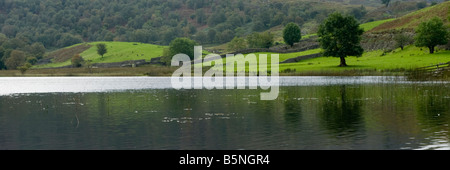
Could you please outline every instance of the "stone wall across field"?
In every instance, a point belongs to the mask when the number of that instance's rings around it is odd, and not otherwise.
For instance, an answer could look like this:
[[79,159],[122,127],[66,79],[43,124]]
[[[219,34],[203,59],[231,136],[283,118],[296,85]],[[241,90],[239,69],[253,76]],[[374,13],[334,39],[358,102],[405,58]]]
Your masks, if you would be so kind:
[[393,50],[397,48],[396,46],[396,42],[394,37],[398,34],[402,33],[409,37],[412,40],[407,45],[415,43],[413,41],[415,34],[414,30],[408,29],[404,29],[402,30],[395,30],[380,32],[371,33],[367,33],[363,34],[361,44],[364,50],[364,51],[385,50]]

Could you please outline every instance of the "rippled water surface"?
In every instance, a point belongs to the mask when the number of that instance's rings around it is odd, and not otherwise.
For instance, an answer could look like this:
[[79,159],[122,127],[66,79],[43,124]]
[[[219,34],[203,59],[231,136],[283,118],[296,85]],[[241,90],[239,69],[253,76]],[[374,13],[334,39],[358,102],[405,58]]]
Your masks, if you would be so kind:
[[439,82],[409,82],[397,77],[280,77],[280,93],[277,100],[270,101],[260,101],[260,93],[265,90],[218,90],[194,89],[176,90],[171,88],[170,78],[126,77],[88,78],[67,77],[63,78],[0,78],[0,149],[450,149],[449,134],[450,112],[450,84]]

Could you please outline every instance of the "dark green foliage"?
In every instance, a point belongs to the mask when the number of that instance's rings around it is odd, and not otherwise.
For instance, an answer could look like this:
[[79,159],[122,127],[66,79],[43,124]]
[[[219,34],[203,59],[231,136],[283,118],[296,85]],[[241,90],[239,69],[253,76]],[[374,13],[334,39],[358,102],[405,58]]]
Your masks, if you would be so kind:
[[5,69],[15,69],[26,61],[31,64],[36,64],[37,60],[42,58],[46,52],[46,48],[40,43],[34,43],[30,42],[28,38],[21,35],[10,39],[6,37],[6,35],[0,33],[0,70]]
[[6,64],[7,69],[13,70],[22,65],[25,63],[26,55],[26,53],[22,51],[16,50],[12,50],[10,54],[10,57],[6,59],[5,66]]
[[235,37],[235,38],[228,43],[227,47],[229,51],[236,51],[240,50],[245,49],[247,48],[247,44],[244,38]]
[[291,46],[295,45],[293,44],[300,41],[301,37],[301,31],[300,27],[296,24],[291,22],[292,23],[287,24],[284,29],[283,32],[283,36],[285,43]]
[[362,6],[358,8],[352,8],[349,12],[349,14],[353,16],[357,19],[358,19],[358,20],[363,18],[367,13],[367,11],[365,7],[363,6]]
[[29,52],[31,55],[37,59],[41,59],[44,55],[46,51],[46,50],[42,43],[40,43],[36,42],[38,43],[33,43],[30,47]]
[[5,35],[9,37],[15,37],[16,34],[18,30],[16,27],[17,26],[11,25],[4,25],[1,30],[1,32]]
[[7,68],[6,67],[4,63],[4,56],[5,52],[4,48],[0,46],[0,70]]
[[216,30],[212,29],[210,29],[209,31],[208,29],[207,38],[209,43],[213,43],[216,42],[216,37],[217,33]]
[[216,35],[218,42],[223,43],[225,43],[231,41],[234,37],[235,35],[233,31],[228,29],[222,32],[218,35]]
[[247,36],[247,41],[249,48],[269,48],[273,45],[274,39],[273,40],[274,36],[270,32],[266,32],[264,33],[253,33]]
[[205,24],[207,19],[207,18],[203,9],[200,9],[195,12],[195,17],[198,24]]
[[425,47],[429,48],[430,54],[434,53],[436,45],[444,45],[448,43],[449,35],[447,28],[443,23],[443,22],[440,18],[436,17],[428,21],[423,22],[416,28],[415,45],[418,47]]
[[64,47],[70,46],[76,44],[81,43],[84,41],[81,38],[68,33],[66,33],[62,34],[62,35],[57,42],[56,46],[61,48]]
[[224,22],[227,19],[224,12],[222,11],[217,11],[219,12],[215,12],[209,17],[208,24],[209,25],[213,27],[219,24]]
[[139,29],[137,30],[136,30],[132,33],[130,38],[129,40],[133,42],[135,42],[148,43],[149,41],[150,36],[151,32],[147,30],[143,29]]
[[350,16],[343,16],[338,12],[332,14],[320,25],[318,33],[319,39],[322,49],[324,49],[323,54],[325,56],[329,56],[338,57],[342,60],[339,66],[347,66],[345,59],[345,57],[350,56],[361,56],[364,51],[360,44],[361,36],[364,31],[359,25],[357,21],[354,17]]
[[421,1],[423,2],[418,2],[416,5],[417,8],[420,9],[425,8],[427,6],[427,2],[425,1]]
[[172,57],[178,54],[185,54],[189,56],[192,61],[194,58],[194,46],[198,45],[197,44],[195,41],[187,38],[175,38],[170,44],[168,49],[164,51],[162,61],[166,63],[166,64],[170,64]]
[[104,54],[108,53],[107,52],[107,49],[106,44],[101,43],[96,45],[97,49],[97,54],[99,54],[103,59]]
[[26,63],[23,65],[16,68],[19,69],[21,73],[21,74],[25,74],[25,73],[28,69],[32,67],[32,64],[31,64],[27,62],[28,63]]
[[28,63],[32,65],[36,64],[38,60],[36,57],[27,57],[26,59],[26,63]]
[[[252,31],[264,31],[272,27],[292,22],[300,25],[312,20],[320,20],[339,7],[335,7],[331,10],[315,4],[318,2],[290,1],[283,2],[234,0],[221,1],[211,0],[139,0],[131,1],[119,0],[115,1],[105,0],[76,0],[66,1],[42,0],[33,2],[8,0],[10,1],[0,1],[0,32],[10,39],[17,38],[21,36],[28,45],[38,42],[48,49],[53,49],[67,46],[82,42],[103,41],[134,41],[167,45],[174,39],[178,37],[188,37],[196,40],[197,34],[204,34],[213,29],[221,33],[226,30],[230,30],[241,35],[247,35]],[[201,43],[220,43],[233,36],[216,38],[217,33],[209,34],[210,39]]]

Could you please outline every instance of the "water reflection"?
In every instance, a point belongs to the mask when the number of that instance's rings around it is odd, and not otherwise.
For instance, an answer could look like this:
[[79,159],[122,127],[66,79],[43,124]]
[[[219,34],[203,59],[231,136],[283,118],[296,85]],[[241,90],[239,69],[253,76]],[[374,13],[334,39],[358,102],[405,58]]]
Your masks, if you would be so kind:
[[304,86],[281,86],[279,99],[272,101],[259,101],[260,90],[184,90],[162,89],[138,89],[110,92],[68,93],[39,93],[6,95],[0,96],[0,149],[449,149],[450,99],[449,85],[442,84],[339,84]]
[[419,121],[423,131],[428,134],[427,140],[427,144],[426,144],[418,149],[450,149],[449,132],[449,120],[450,98],[442,95],[447,95],[447,89],[437,88],[423,87],[423,89],[418,96],[417,104],[418,116]]
[[294,128],[298,128],[298,125],[301,121],[302,123],[302,105],[301,100],[296,99],[298,98],[293,99],[289,98],[288,94],[284,99],[284,120],[288,126]]
[[321,124],[329,131],[334,134],[339,135],[348,135],[348,133],[354,133],[360,130],[363,125],[361,125],[362,121],[361,114],[362,111],[361,92],[359,88],[349,88],[345,85],[325,88],[322,103],[322,111],[320,114],[321,120]]

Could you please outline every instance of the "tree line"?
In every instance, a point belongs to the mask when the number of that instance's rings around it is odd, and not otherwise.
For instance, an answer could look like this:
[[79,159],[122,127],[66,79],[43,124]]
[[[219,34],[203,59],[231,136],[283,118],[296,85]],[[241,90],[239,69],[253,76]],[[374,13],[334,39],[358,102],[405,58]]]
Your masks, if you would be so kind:
[[0,32],[10,38],[18,37],[31,42],[41,42],[47,49],[60,48],[81,42],[102,41],[123,41],[159,44],[167,45],[177,37],[187,37],[196,40],[201,43],[222,43],[230,41],[236,36],[246,35],[252,32],[259,32],[275,26],[282,25],[292,22],[300,25],[311,20],[323,20],[333,11],[338,10],[340,7],[322,7],[312,2],[283,2],[236,0],[219,1],[209,0],[136,0],[132,1],[124,0],[68,0],[14,1],[0,0]]
[[[35,64],[37,60],[41,59],[46,51],[66,47],[77,43],[97,41],[116,41],[149,43],[167,45],[177,37],[186,37],[197,41],[202,44],[212,44],[229,42],[234,38],[248,35],[254,32],[263,31],[271,27],[292,22],[301,25],[307,21],[324,19],[332,10],[318,7],[310,3],[298,2],[284,3],[280,2],[237,0],[220,1],[210,0],[105,0],[44,0],[38,1],[24,0],[18,1],[0,0],[0,69],[14,69],[26,63]],[[260,42],[261,36],[257,34],[252,34],[256,46],[268,46],[270,42],[265,44]]]

